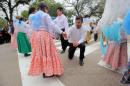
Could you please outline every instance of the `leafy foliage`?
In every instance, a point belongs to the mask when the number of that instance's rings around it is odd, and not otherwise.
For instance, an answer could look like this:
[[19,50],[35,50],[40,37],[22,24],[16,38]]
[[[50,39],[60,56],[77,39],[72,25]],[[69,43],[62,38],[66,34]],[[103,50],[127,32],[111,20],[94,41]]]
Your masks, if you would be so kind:
[[96,16],[101,17],[102,14],[104,10],[105,0],[64,0],[64,2],[68,5],[66,6],[72,7],[76,15],[80,15],[84,16],[88,15],[86,16]]
[[2,10],[5,14],[6,17],[4,18],[9,22],[13,21],[12,20],[14,9],[20,4],[30,4],[28,3],[32,0],[14,0],[14,3],[13,0],[0,0],[0,10]]
[[28,10],[24,10],[24,12],[23,10],[21,14],[24,19],[28,19]]
[[0,17],[0,29],[1,29],[7,26],[7,21],[4,19]]
[[52,16],[56,16],[56,11],[58,7],[62,7],[62,4],[58,3],[53,0],[37,0],[36,2],[32,4],[32,7],[38,8],[39,1],[44,1],[48,6],[49,10],[49,14]]

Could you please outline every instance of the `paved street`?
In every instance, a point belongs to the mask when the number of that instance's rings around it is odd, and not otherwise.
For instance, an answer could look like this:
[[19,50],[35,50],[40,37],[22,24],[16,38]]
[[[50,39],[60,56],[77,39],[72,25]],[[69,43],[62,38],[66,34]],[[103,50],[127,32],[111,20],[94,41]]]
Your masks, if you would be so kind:
[[21,75],[19,71],[18,59],[17,54],[15,49],[10,48],[9,44],[3,44],[5,45],[0,45],[0,86],[22,86],[21,79]]
[[[1,45],[0,48],[0,86],[21,86],[21,82],[23,86],[128,86],[120,84],[120,80],[122,76],[121,74],[114,72],[113,72],[98,65],[96,64],[100,61],[101,57],[99,46],[99,42],[92,42],[86,46],[85,59],[84,61],[85,63],[83,67],[79,66],[79,57],[78,59],[79,53],[79,49],[76,50],[75,55],[75,56],[72,61],[68,60],[67,55],[68,53],[66,49],[66,53],[62,54],[61,57],[62,61],[64,65],[64,71],[65,69],[64,75],[59,78],[54,77],[52,78],[43,79],[42,76],[38,76],[32,77],[27,75],[27,74],[31,59],[31,57],[24,58],[23,55],[18,53],[18,58],[16,54],[17,54],[16,50],[9,48],[9,44]],[[60,42],[59,41],[55,41],[57,47],[59,53],[61,50]],[[8,84],[5,82],[11,83],[13,84]],[[10,77],[6,77],[10,75]],[[20,68],[20,73],[19,71]],[[20,74],[21,72],[21,76]],[[10,67],[11,66],[13,67]]]

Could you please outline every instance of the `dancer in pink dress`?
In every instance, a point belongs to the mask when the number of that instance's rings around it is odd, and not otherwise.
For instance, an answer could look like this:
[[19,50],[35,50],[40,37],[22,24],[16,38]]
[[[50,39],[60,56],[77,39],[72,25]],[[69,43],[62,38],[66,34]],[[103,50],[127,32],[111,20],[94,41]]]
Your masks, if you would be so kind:
[[[115,40],[107,39],[111,41],[109,43],[108,45],[107,52],[104,54],[106,54],[104,59],[103,57],[103,61],[101,60],[98,64],[100,65],[108,68],[109,66],[110,70],[112,68],[113,70],[120,69],[117,71],[121,73],[125,70],[124,67],[126,67],[127,63],[127,43],[126,38],[122,37],[121,36],[122,41],[118,42],[120,41],[116,42],[118,41],[115,42]],[[114,21],[116,21],[118,17],[121,17],[123,19],[128,10],[129,10],[130,2],[129,0],[125,0],[125,3],[124,0],[106,0],[105,8],[103,13],[102,17],[98,23],[97,31],[98,29],[102,30],[104,27],[112,25]],[[116,32],[112,30],[110,31],[114,34],[109,36],[110,37],[111,37],[112,39],[113,35],[118,34],[120,33],[118,32],[122,33],[124,31],[118,31]],[[120,27],[123,28],[124,30],[124,27]],[[124,22],[123,20],[122,24]],[[123,25],[124,24],[120,25],[123,26]],[[107,65],[108,63],[110,65]],[[106,62],[107,64],[105,64]],[[116,33],[113,33],[114,32]]]
[[[109,29],[108,34],[109,34],[111,35],[108,35],[112,37],[108,37],[110,41],[108,45],[107,51],[105,56],[104,58],[104,62],[109,65],[111,66],[112,70],[122,69],[127,67],[128,56],[127,55],[127,37],[125,33],[122,25],[123,21],[123,19],[121,23],[119,20],[114,24],[112,25],[112,29],[111,28],[107,28],[113,30],[111,31]],[[119,32],[119,38],[120,36],[119,40],[117,36]],[[113,31],[113,34],[112,32]]]
[[29,70],[29,75],[35,76],[33,75],[39,75],[43,74],[44,77],[57,76],[59,76],[63,74],[63,66],[61,62],[60,57],[57,52],[56,47],[54,44],[53,38],[52,37],[50,33],[52,33],[49,31],[53,31],[50,29],[56,29],[54,30],[60,33],[60,34],[64,34],[63,33],[52,21],[50,16],[46,13],[47,11],[47,5],[43,2],[41,2],[39,6],[39,11],[37,11],[33,16],[32,14],[29,20],[31,21],[31,25],[33,30],[31,42],[32,48],[32,59],[31,64]]

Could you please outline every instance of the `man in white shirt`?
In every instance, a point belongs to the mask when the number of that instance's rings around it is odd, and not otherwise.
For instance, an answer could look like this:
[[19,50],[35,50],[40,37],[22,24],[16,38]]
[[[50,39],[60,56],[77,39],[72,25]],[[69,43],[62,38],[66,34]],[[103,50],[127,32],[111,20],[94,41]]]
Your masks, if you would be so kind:
[[[55,20],[54,21],[55,24],[59,26],[62,31],[67,32],[68,26],[68,21],[66,17],[63,13],[63,8],[62,7],[58,7],[57,10],[57,16]],[[64,53],[67,47],[67,43],[68,41],[64,39],[63,35],[60,35],[61,43],[62,48],[62,52],[60,53]]]
[[78,16],[79,17],[76,17],[75,21],[75,25],[74,25],[70,28],[69,29],[67,34],[69,43],[69,51],[68,56],[70,60],[73,58],[76,48],[80,48],[80,59],[79,57],[80,61],[79,62],[80,66],[83,66],[84,63],[83,62],[85,49],[85,45],[84,41],[85,33],[86,31],[84,26],[82,26],[83,21],[82,17]]

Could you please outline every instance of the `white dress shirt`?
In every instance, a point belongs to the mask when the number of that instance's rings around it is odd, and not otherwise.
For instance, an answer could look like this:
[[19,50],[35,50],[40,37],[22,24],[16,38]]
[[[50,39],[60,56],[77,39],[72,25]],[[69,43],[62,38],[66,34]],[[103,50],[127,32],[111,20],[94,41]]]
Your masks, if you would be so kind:
[[83,25],[80,29],[76,29],[78,28],[74,25],[70,28],[69,29],[67,33],[69,43],[73,43],[76,42],[80,44],[80,43],[84,42],[85,35],[86,31],[85,27]]
[[59,29],[61,29],[65,28],[65,32],[67,32],[68,26],[68,20],[64,14],[60,15],[62,16],[57,16],[55,20],[54,21],[55,24],[61,28]]

